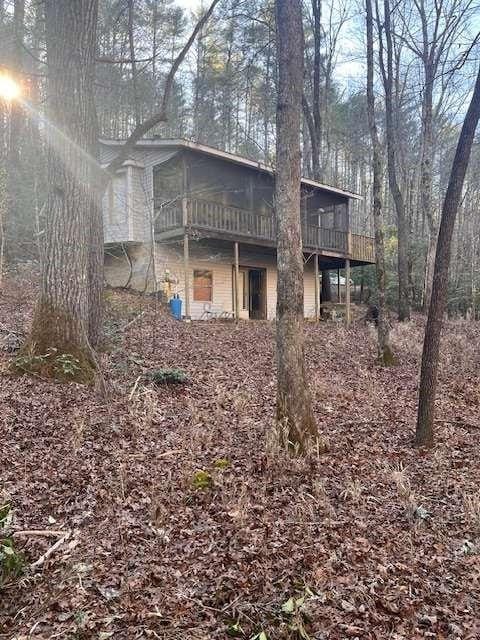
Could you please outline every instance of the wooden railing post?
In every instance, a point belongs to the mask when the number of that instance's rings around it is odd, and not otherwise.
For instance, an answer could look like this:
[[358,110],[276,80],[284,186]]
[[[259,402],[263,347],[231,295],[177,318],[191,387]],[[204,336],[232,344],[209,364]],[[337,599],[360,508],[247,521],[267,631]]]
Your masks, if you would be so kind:
[[239,246],[238,242],[234,242],[234,282],[235,304],[235,310],[234,308],[235,315],[235,319],[238,323],[240,315],[240,303],[239,280]]
[[182,223],[184,227],[187,227],[189,222],[188,217],[188,200],[185,196],[182,199]]
[[318,323],[320,316],[320,298],[319,275],[319,258],[318,253],[315,253],[314,269],[315,285],[315,319]]
[[185,299],[185,317],[188,321],[190,318],[190,256],[189,252],[188,217],[188,200],[184,196],[182,199],[182,219],[184,230],[184,237],[183,241],[184,249],[184,279],[185,287],[184,291]]

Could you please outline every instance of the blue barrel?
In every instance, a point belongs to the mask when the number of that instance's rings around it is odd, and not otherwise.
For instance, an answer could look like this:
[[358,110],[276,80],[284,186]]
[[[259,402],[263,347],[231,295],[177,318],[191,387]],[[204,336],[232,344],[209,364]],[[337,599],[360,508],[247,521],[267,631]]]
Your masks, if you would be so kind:
[[175,297],[170,300],[170,305],[171,311],[173,315],[177,320],[181,320],[182,318],[182,301],[179,297]]

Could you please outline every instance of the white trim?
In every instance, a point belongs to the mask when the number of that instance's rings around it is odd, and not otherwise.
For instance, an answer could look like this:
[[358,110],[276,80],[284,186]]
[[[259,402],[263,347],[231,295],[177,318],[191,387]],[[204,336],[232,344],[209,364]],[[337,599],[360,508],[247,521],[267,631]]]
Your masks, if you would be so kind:
[[133,189],[132,187],[133,169],[132,165],[128,165],[126,173],[126,192],[127,190],[126,199],[127,220],[128,236],[129,240],[133,240],[134,236],[133,213]]

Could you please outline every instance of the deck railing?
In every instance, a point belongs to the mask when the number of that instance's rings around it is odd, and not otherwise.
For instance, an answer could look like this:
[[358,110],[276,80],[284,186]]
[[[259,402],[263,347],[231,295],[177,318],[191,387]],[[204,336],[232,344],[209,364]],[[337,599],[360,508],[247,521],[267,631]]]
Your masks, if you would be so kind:
[[189,223],[194,227],[199,227],[212,230],[224,231],[236,235],[251,236],[249,237],[275,241],[275,227],[273,217],[214,202],[196,199],[192,199],[190,203],[188,214]]
[[357,259],[372,263],[375,263],[375,250],[374,239],[370,237],[356,234],[351,234],[351,256],[355,259]]
[[155,211],[155,232],[160,233],[177,229],[183,226],[183,218],[181,205],[173,205],[168,205],[160,208]]
[[[155,231],[159,234],[183,228],[185,226],[195,229],[227,234],[236,237],[242,237],[275,243],[276,237],[275,220],[273,216],[260,213],[201,199],[189,199],[185,202],[186,210],[182,207],[182,201],[155,210]],[[302,224],[302,232],[303,244],[306,249],[321,249],[347,255],[348,247],[348,232],[335,229],[327,229],[312,225]],[[373,239],[362,235],[351,234],[351,258],[370,262],[374,262],[374,248]]]

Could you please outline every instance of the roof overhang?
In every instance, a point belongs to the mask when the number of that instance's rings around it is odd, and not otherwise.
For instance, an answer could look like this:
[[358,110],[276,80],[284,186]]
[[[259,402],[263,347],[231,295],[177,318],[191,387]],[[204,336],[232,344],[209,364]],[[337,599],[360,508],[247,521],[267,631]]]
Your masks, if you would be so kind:
[[[268,165],[234,154],[216,149],[207,145],[202,144],[183,139],[154,139],[141,139],[135,146],[135,148],[159,148],[172,147],[182,149],[187,149],[217,158],[262,172],[274,175],[274,168]],[[364,199],[359,194],[328,185],[306,178],[302,178],[301,183],[345,198],[359,200]],[[100,139],[100,143],[106,146],[114,147],[123,145],[125,141],[123,140]]]

